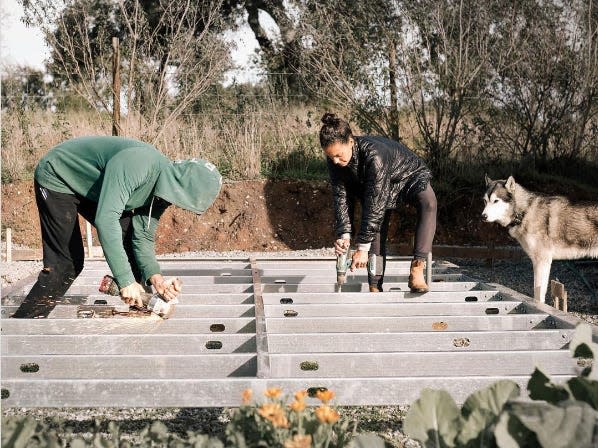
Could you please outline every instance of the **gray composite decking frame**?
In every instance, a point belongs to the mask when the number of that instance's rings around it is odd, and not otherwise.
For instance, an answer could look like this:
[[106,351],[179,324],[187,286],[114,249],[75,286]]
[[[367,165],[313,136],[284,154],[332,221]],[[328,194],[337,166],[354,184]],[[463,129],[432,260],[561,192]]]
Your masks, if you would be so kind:
[[[447,389],[461,403],[474,390],[504,378],[516,381],[524,391],[531,372],[538,365],[558,383],[578,374],[581,369],[567,348],[579,320],[499,285],[467,278],[451,263],[434,261],[430,293],[411,294],[406,285],[409,266],[408,258],[390,257],[387,268],[384,294],[367,293],[367,278],[362,271],[350,276],[342,292],[335,292],[335,263],[333,258],[253,258],[161,259],[163,274],[180,276],[185,288],[173,317],[165,321],[143,317],[98,317],[106,309],[127,310],[118,297],[108,297],[96,292],[100,280],[109,270],[104,260],[87,260],[85,269],[47,319],[10,319],[34,279],[19,284],[2,298],[1,377],[2,407],[185,407],[239,406],[243,389],[250,388],[257,392],[276,385],[289,394],[301,389],[329,388],[336,392],[336,405],[374,405],[407,404],[418,398],[423,387]],[[81,310],[93,304],[96,316],[84,319]]]

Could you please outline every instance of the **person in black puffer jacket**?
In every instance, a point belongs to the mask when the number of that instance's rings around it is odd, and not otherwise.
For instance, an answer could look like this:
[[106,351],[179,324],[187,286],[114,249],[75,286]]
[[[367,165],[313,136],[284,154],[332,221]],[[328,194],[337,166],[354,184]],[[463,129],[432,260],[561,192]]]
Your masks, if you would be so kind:
[[354,136],[348,123],[334,114],[326,113],[322,118],[322,125],[319,136],[321,145],[326,155],[333,195],[335,214],[335,251],[337,255],[345,252],[350,247],[350,238],[353,233],[353,216],[355,200],[360,201],[362,211],[359,231],[354,239],[357,249],[352,256],[351,269],[367,267],[370,292],[382,292],[386,259],[386,242],[391,212],[403,203],[413,204],[417,210],[417,225],[415,234],[414,257],[410,267],[409,288],[414,292],[425,292],[429,290],[424,278],[425,261],[431,250],[436,227],[436,196],[430,184],[432,176],[431,171],[419,157],[402,144],[386,138],[374,136]]

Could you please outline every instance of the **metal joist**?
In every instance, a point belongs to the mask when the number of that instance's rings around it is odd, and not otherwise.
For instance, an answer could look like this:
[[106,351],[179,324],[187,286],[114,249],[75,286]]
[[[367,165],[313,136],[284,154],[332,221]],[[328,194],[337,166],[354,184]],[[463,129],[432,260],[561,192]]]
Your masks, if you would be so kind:
[[[424,387],[444,388],[461,402],[474,390],[506,377],[515,381],[524,389],[534,366],[540,366],[557,381],[563,381],[580,371],[567,348],[578,320],[498,285],[473,280],[460,273],[456,265],[434,261],[430,293],[413,295],[406,286],[410,259],[396,256],[388,261],[384,294],[369,293],[364,271],[350,275],[342,293],[335,292],[335,263],[332,257],[311,258],[257,257],[247,258],[190,259],[176,258],[160,260],[164,275],[181,277],[185,292],[172,318],[165,321],[141,317],[103,316],[100,311],[91,318],[77,318],[80,307],[124,308],[119,298],[103,296],[96,291],[100,280],[109,270],[104,260],[88,261],[87,266],[47,319],[9,319],[35,278],[21,284],[2,300],[2,407],[163,407],[238,406],[242,390],[250,387],[258,393],[270,386],[281,386],[288,394],[300,389],[331,388],[337,393],[336,404],[357,405],[387,405],[413,402]],[[155,394],[155,390],[167,390],[168,394]]]

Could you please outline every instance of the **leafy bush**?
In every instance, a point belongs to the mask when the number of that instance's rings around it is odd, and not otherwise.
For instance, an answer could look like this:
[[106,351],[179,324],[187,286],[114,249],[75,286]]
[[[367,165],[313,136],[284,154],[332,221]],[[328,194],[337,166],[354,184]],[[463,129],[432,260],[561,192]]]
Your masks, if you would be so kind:
[[142,446],[212,448],[224,448],[223,443],[218,439],[189,431],[186,438],[170,433],[164,423],[156,421],[143,429],[139,435],[139,442],[134,444],[128,441],[121,440],[119,424],[112,422],[108,423],[108,436],[101,433],[99,422],[96,422],[96,427],[92,432],[92,436],[90,440],[75,436],[70,428],[64,428],[62,422],[57,422],[58,429],[49,429],[47,425],[36,421],[31,417],[23,418],[2,418],[2,433],[1,446],[8,448],[59,448],[67,446],[71,448],[84,448],[88,447],[101,448],[128,448],[134,446]]
[[[547,447],[578,448],[598,446],[598,373],[589,366],[582,371],[580,376],[569,380],[565,385],[556,385],[537,367],[528,383],[529,400],[520,399],[519,386],[511,381],[500,381],[469,396],[460,410],[447,391],[425,389],[418,400],[412,405],[404,423],[404,429],[409,436],[421,442],[424,447],[453,447],[458,448],[481,447]],[[571,356],[594,359],[598,353],[598,344],[592,343],[592,330],[588,324],[578,325],[575,337],[570,343]]]
[[282,390],[278,388],[270,388],[265,391],[266,403],[251,403],[252,394],[251,390],[246,390],[243,395],[243,405],[234,412],[225,430],[226,445],[219,439],[187,430],[187,438],[171,433],[163,422],[156,421],[142,430],[138,437],[139,441],[134,444],[130,441],[122,440],[119,425],[113,421],[108,424],[108,434],[103,434],[97,421],[90,440],[75,436],[70,428],[64,428],[63,423],[56,420],[57,428],[49,428],[46,424],[36,421],[32,418],[2,418],[1,447],[30,448],[40,447],[55,448],[67,446],[74,448],[96,447],[109,448],[127,448],[133,446],[142,446],[212,448],[251,448],[255,447],[284,448],[385,448],[385,442],[377,436],[364,434],[355,436],[355,426],[350,430],[351,423],[347,419],[342,419],[338,411],[328,403],[335,397],[333,391],[317,391],[317,397],[322,403],[316,407],[307,407],[305,400],[308,392],[302,391],[295,393],[293,401],[288,405],[282,397]]

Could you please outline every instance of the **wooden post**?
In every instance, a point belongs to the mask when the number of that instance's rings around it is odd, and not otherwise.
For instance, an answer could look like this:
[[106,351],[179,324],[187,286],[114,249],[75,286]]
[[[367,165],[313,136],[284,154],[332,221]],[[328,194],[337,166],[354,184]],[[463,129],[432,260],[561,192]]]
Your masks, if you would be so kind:
[[398,69],[396,46],[394,39],[389,38],[388,44],[389,66],[389,79],[390,101],[390,128],[391,138],[398,141],[400,140],[399,122],[398,101],[397,77]]
[[493,269],[494,267],[494,259],[495,245],[495,241],[491,240],[487,246],[489,254],[489,258],[487,258],[486,263],[489,268]]
[[12,229],[10,228],[6,228],[5,232],[6,254],[6,262],[8,263],[12,262]]
[[429,288],[432,282],[432,254],[430,251],[427,256],[426,269],[426,282]]
[[553,300],[553,307],[562,311],[567,312],[568,308],[567,299],[567,293],[564,287],[564,284],[554,280],[550,280],[550,286],[551,296]]
[[121,92],[120,69],[120,61],[119,40],[116,36],[112,38],[113,54],[113,115],[112,136],[118,136],[121,134],[120,116],[120,96]]
[[92,230],[91,225],[87,220],[86,223],[86,232],[87,250],[88,258],[92,258],[93,257],[93,253],[92,248],[93,250],[92,234]]

